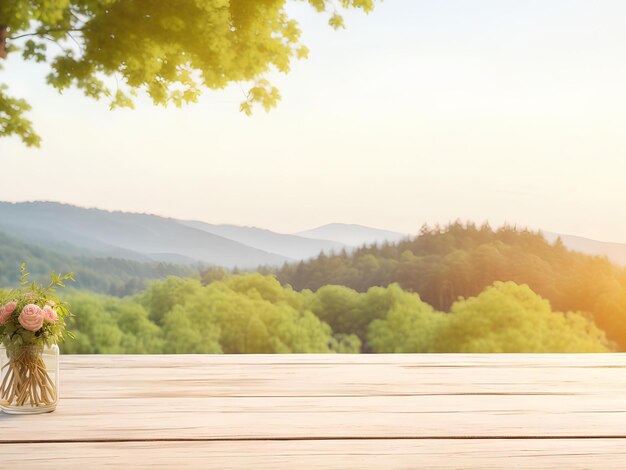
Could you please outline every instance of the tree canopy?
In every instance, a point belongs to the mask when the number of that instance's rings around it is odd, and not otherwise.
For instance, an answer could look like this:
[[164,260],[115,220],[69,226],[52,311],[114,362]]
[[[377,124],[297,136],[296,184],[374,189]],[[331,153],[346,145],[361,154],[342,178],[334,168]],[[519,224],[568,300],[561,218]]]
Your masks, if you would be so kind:
[[[203,88],[218,90],[232,83],[243,83],[248,90],[240,108],[249,115],[255,102],[268,110],[281,98],[279,92],[266,78],[268,72],[275,70],[287,73],[293,58],[306,58],[309,50],[300,41],[301,30],[297,22],[287,12],[287,0],[181,0],[161,1],[139,0],[10,0],[0,2],[0,59],[6,59],[19,50],[24,59],[49,63],[51,70],[46,81],[59,91],[75,85],[87,96],[97,99],[108,98],[112,107],[131,107],[138,90],[144,90],[156,105],[180,105],[197,100]],[[41,140],[24,114],[30,109],[27,101],[9,95],[6,85],[0,85],[0,136],[17,135],[27,146],[38,146]],[[356,8],[368,12],[373,9],[374,0],[304,0],[321,13],[329,11],[329,24],[335,28],[343,28],[342,9]]]
[[497,282],[475,297],[454,302],[450,314],[437,312],[416,297],[411,307],[407,304],[398,306],[389,311],[385,319],[374,321],[370,327],[369,336],[375,352],[389,352],[406,353],[413,352],[506,353],[523,352],[532,353],[555,352],[606,352],[612,350],[612,346],[603,332],[584,314],[553,312],[548,301],[535,294],[527,285],[518,285],[512,282]]
[[62,349],[69,353],[348,353],[366,352],[387,353],[440,352],[605,352],[616,347],[587,315],[576,312],[561,313],[553,311],[548,301],[535,294],[527,285],[498,281],[477,296],[455,302],[449,313],[437,311],[414,293],[405,291],[396,284],[385,287],[373,287],[363,294],[342,286],[326,286],[316,292],[307,290],[299,292],[281,284],[271,275],[245,274],[231,276],[203,285],[196,279],[171,278],[153,283],[144,293],[122,299],[83,292],[69,293],[68,299],[77,316],[70,318],[69,327],[76,332],[76,340],[67,342]]
[[506,226],[499,229],[471,224],[454,223],[446,227],[423,228],[419,236],[393,244],[382,244],[362,247],[349,254],[321,255],[315,259],[296,264],[288,264],[275,272],[279,280],[297,290],[309,289],[315,291],[328,284],[339,284],[363,293],[374,286],[387,286],[396,283],[404,290],[419,294],[422,300],[439,311],[450,311],[451,307],[460,297],[467,298],[476,296],[496,281],[509,281],[527,285],[540,296],[548,300],[554,309],[561,312],[580,311],[590,315],[597,326],[602,329],[621,351],[626,351],[626,268],[612,264],[606,257],[591,256],[567,250],[559,240],[550,245],[541,234]]

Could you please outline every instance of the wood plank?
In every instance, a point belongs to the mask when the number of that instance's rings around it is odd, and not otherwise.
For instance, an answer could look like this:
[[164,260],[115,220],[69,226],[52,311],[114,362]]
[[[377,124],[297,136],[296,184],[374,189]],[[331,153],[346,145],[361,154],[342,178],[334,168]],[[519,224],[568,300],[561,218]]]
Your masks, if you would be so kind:
[[623,469],[626,458],[626,441],[618,439],[588,439],[584,440],[378,440],[296,441],[180,442],[37,444],[26,445],[0,444],[2,467],[25,470],[44,468],[80,469],[91,468],[155,468],[166,469],[183,468],[215,470],[232,469],[273,469],[280,470],[307,469],[364,470],[425,468],[434,469],[551,469]]
[[544,354],[469,354],[439,353],[437,354],[217,354],[142,355],[62,355],[61,360],[67,365],[90,368],[94,365],[111,368],[140,366],[159,363],[166,367],[184,367],[196,364],[250,364],[254,365],[265,364],[331,364],[335,365],[354,364],[418,364],[425,367],[506,367],[514,366],[538,368],[547,367],[626,367],[625,353],[604,353],[592,354],[588,353]]
[[45,442],[58,435],[68,440],[224,439],[341,438],[382,438],[588,436],[626,437],[626,355],[387,355],[335,356],[327,355],[259,356],[67,356],[62,358],[61,399],[58,410],[51,415],[14,417],[0,414],[0,442],[32,441]]
[[[490,397],[479,396],[468,399],[461,397],[388,397],[338,398],[324,397],[307,399],[290,397],[273,400],[262,398],[172,398],[166,399],[152,398],[80,400],[63,400],[54,415],[20,417],[0,416],[1,442],[26,441],[46,441],[56,434],[71,440],[99,440],[111,438],[129,440],[157,439],[161,438],[200,439],[340,438],[409,437],[544,436],[626,436],[626,405],[623,398],[615,406],[616,398],[596,396],[592,404],[583,398],[574,403],[559,403],[559,397],[496,396]],[[32,435],[33,426],[42,432]]]
[[500,393],[559,395],[620,392],[626,385],[626,373],[618,373],[615,369],[626,369],[626,355],[552,355],[478,355],[471,357],[464,355],[377,355],[358,356],[300,355],[293,358],[289,356],[217,356],[96,356],[63,358],[63,397],[72,398],[76,392],[82,397],[97,397],[104,398],[138,396],[227,396],[394,396],[436,394],[479,394],[494,395]]

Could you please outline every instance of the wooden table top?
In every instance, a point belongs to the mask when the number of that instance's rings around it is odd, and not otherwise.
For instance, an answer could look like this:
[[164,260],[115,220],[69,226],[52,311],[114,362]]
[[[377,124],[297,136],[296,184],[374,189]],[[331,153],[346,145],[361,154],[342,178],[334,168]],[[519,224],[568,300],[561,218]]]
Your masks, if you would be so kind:
[[446,468],[626,469],[626,354],[577,355],[284,355],[62,356],[60,402],[56,412],[45,415],[13,416],[0,413],[0,469],[46,468],[87,469],[106,467],[130,468],[269,469],[383,469]]

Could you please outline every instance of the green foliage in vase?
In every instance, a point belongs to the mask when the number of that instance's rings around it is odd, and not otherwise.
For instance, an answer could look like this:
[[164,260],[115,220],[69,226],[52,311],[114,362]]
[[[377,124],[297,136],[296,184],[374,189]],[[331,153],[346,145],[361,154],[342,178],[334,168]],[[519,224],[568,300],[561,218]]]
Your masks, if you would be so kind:
[[[0,59],[6,59],[19,49],[25,60],[49,63],[51,70],[47,78],[48,83],[60,91],[76,85],[86,96],[97,99],[108,98],[111,107],[132,107],[138,90],[144,90],[155,104],[180,106],[197,100],[203,88],[220,90],[233,83],[244,84],[248,90],[240,106],[242,112],[249,114],[256,103],[268,110],[275,106],[280,97],[279,91],[265,78],[271,70],[288,73],[292,60],[307,57],[309,49],[300,42],[301,31],[297,22],[288,15],[286,0],[186,0],[161,1],[141,0],[12,0],[0,2]],[[27,102],[9,96],[4,88],[0,88],[0,136],[17,135],[28,145],[39,145],[40,140],[23,114],[28,108]],[[374,7],[374,0],[307,0],[318,12],[335,11],[329,18],[329,24],[336,29],[345,27],[339,10],[355,7],[369,13]]]
[[9,291],[3,294],[0,300],[0,341],[7,349],[25,346],[48,346],[62,342],[65,336],[73,336],[70,332],[66,331],[66,321],[71,315],[68,304],[56,297],[55,292],[58,287],[65,287],[65,282],[69,280],[74,281],[73,273],[62,275],[52,273],[50,282],[46,287],[35,282],[29,282],[25,264],[21,265],[21,287]]

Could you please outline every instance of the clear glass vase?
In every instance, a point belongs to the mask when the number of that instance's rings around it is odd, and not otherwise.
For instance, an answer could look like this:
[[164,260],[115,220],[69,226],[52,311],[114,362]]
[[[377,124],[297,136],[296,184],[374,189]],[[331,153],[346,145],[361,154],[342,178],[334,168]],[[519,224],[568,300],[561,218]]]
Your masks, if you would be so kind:
[[49,347],[28,345],[16,347],[12,346],[6,347],[0,346],[0,407],[4,412],[12,414],[29,414],[44,413],[54,411],[58,402],[59,360],[59,347],[55,345]]

